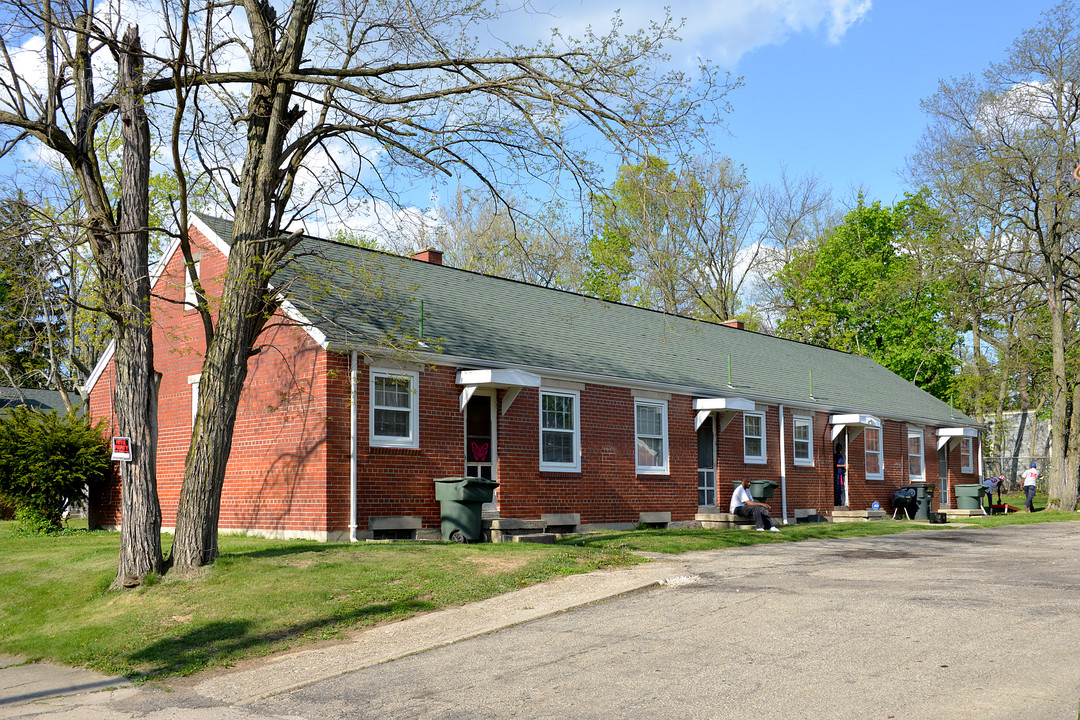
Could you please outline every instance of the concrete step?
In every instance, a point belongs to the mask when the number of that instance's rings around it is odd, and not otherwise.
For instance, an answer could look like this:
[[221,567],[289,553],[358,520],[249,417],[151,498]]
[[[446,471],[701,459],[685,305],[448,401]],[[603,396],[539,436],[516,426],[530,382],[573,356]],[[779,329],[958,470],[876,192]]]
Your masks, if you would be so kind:
[[516,534],[509,537],[508,539],[513,542],[525,543],[554,544],[556,537],[555,533],[529,533],[527,534]]

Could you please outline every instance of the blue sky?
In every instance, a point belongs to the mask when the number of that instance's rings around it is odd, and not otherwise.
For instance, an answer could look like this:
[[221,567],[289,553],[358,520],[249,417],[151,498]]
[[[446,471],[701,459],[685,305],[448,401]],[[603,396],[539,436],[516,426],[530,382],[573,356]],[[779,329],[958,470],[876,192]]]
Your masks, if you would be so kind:
[[[869,197],[891,204],[911,188],[897,175],[914,149],[926,123],[919,102],[935,93],[939,79],[981,73],[991,62],[1003,60],[1010,45],[1024,29],[1032,27],[1057,0],[1028,0],[1024,2],[979,2],[971,0],[718,0],[705,4],[689,0],[669,1],[673,16],[687,18],[683,45],[671,48],[674,63],[686,63],[698,54],[744,78],[744,86],[730,95],[734,110],[726,117],[731,136],[717,135],[716,147],[746,167],[753,182],[776,182],[783,164],[791,175],[816,172],[840,200],[851,199],[857,187],[865,187]],[[603,29],[614,10],[620,10],[628,28],[642,26],[664,6],[651,0],[534,0],[534,7],[551,12],[551,24],[573,35],[588,23]]]
[[942,2],[919,1],[877,2],[833,44],[819,30],[792,35],[783,43],[756,48],[742,56],[732,71],[745,78],[745,86],[734,94],[730,126],[733,136],[724,147],[728,155],[746,165],[753,180],[769,182],[778,177],[782,162],[793,173],[818,172],[839,197],[851,196],[853,188],[864,184],[870,198],[892,203],[911,187],[896,175],[916,146],[926,122],[919,103],[937,90],[939,79],[981,73],[991,62],[1003,60],[1009,47],[1022,31],[1037,24],[1043,11],[1056,4],[1047,0],[990,3],[946,0]]

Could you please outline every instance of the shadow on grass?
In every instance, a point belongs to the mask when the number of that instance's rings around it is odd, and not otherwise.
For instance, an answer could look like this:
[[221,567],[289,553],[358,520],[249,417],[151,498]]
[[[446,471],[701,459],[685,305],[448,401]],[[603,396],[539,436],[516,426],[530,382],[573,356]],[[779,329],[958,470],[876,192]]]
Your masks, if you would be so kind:
[[341,612],[305,623],[293,625],[271,632],[253,633],[254,622],[246,620],[218,621],[208,623],[176,636],[165,638],[128,655],[127,660],[140,669],[127,672],[128,678],[141,683],[158,677],[190,674],[222,662],[254,654],[261,648],[270,649],[291,639],[329,629],[341,628],[366,620],[372,622],[436,609],[435,603],[413,600],[404,600],[395,603],[370,605]]

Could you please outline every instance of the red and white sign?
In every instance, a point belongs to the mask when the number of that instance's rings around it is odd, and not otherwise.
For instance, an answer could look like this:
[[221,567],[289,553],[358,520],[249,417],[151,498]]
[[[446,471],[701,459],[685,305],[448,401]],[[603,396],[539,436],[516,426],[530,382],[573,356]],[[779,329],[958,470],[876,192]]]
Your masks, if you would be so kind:
[[124,437],[112,437],[112,454],[111,459],[114,461],[130,461],[132,458],[132,451],[130,438]]

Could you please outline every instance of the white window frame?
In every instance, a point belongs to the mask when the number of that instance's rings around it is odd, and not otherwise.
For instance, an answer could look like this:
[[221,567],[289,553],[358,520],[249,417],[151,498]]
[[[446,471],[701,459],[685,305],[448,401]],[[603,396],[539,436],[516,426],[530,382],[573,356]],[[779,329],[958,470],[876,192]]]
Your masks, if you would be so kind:
[[[538,417],[539,443],[538,451],[539,467],[540,471],[563,472],[580,472],[581,464],[581,434],[580,411],[580,392],[576,390],[550,389],[541,388],[539,395]],[[574,426],[572,431],[544,427],[543,406],[543,400],[545,396],[556,396],[569,397],[573,399],[573,420]],[[544,432],[573,432],[573,462],[568,463],[550,462],[544,462]]]
[[[813,418],[808,416],[793,415],[792,420],[792,454],[794,466],[813,466],[814,462],[813,441],[814,437],[813,428]],[[807,426],[807,437],[805,441],[797,439],[796,434],[796,429],[801,425]],[[797,453],[798,445],[805,442],[807,449],[808,456],[805,458],[800,458]]]
[[[864,447],[864,468],[871,468],[871,463],[867,462],[865,458],[871,456],[877,456],[877,462],[878,472],[874,473],[864,470],[866,479],[877,480],[884,480],[883,429],[867,427],[863,429]],[[867,440],[873,434],[877,439],[877,451],[870,450]]]
[[194,375],[188,377],[188,383],[190,387],[191,399],[191,421],[190,425],[193,430],[197,412],[201,375],[202,374]]
[[973,445],[972,438],[963,436],[960,440],[961,468],[961,472],[967,474],[973,473]]
[[[377,368],[371,368],[369,374],[369,445],[375,447],[394,447],[419,448],[419,375],[418,371]],[[383,436],[375,435],[375,414],[377,409],[375,403],[375,386],[376,378],[384,377],[409,380],[409,437]],[[392,408],[397,411],[403,408]]]
[[[744,463],[751,464],[767,464],[766,430],[766,415],[764,412],[750,411],[743,411],[743,435]],[[761,444],[761,454],[758,456],[748,455],[746,452],[746,439],[749,437],[755,437],[759,439]],[[760,421],[760,436],[747,436],[747,418],[756,416]]]
[[[188,268],[185,263],[182,267],[185,281],[184,290],[184,302],[186,310],[191,310],[197,308],[197,298],[194,285]],[[194,264],[195,270],[195,275],[201,279],[201,260],[195,260]]]
[[[667,402],[663,400],[651,400],[635,398],[634,411],[635,437],[635,447],[634,451],[636,471],[639,474],[669,474],[668,430],[667,415]],[[661,453],[662,465],[638,465],[638,451],[637,442],[644,437],[655,438],[659,437],[661,441]],[[638,407],[651,407],[660,410],[661,430],[661,435],[644,435],[637,425]]]
[[[923,428],[909,428],[907,432],[907,443],[906,450],[908,458],[908,474],[910,482],[925,482],[925,467],[926,463],[925,456],[924,433]],[[916,456],[911,451],[911,442],[913,438],[918,438],[919,448],[918,456],[921,471],[918,475],[913,472],[911,459]]]

